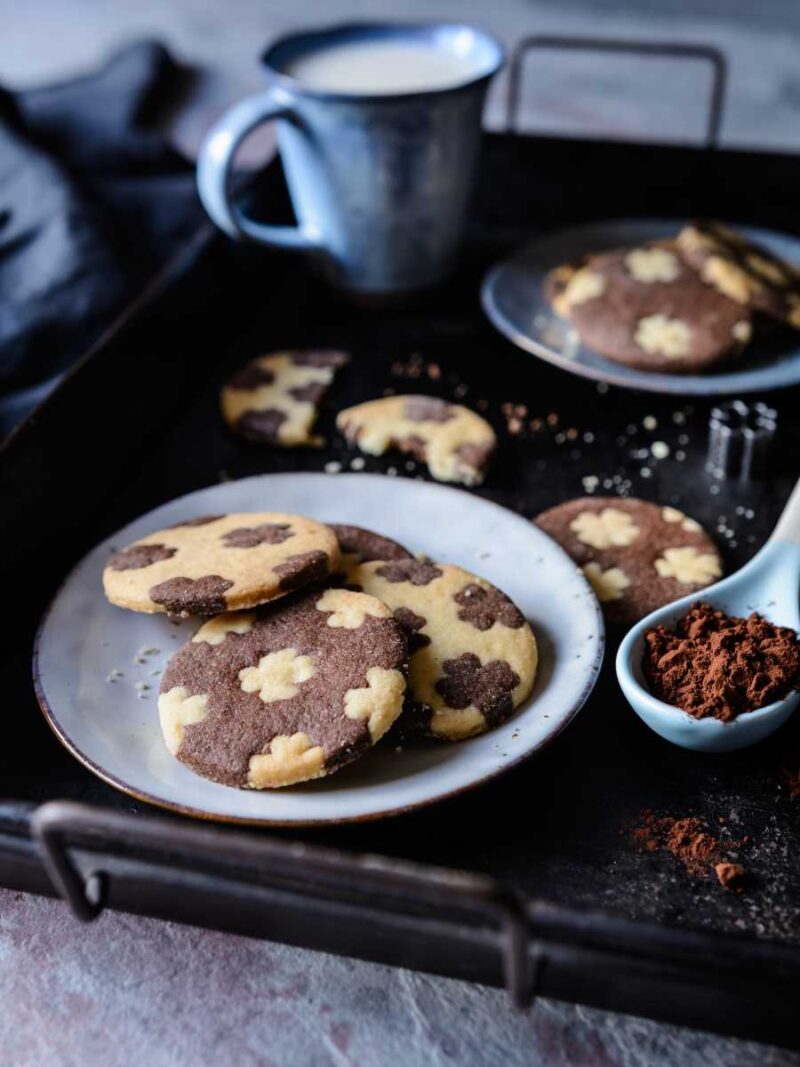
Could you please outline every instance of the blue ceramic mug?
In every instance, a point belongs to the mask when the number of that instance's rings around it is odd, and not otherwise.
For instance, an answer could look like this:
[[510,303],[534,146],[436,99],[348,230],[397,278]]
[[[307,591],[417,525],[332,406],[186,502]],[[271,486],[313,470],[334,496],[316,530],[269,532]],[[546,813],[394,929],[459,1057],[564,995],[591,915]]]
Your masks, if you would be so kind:
[[[317,253],[332,281],[359,294],[388,294],[425,287],[439,281],[452,265],[465,217],[479,146],[482,109],[489,81],[505,60],[502,46],[482,31],[459,24],[357,24],[287,36],[270,47],[263,57],[269,88],[235,105],[209,130],[200,152],[197,177],[200,196],[213,221],[232,237],[272,246]],[[277,120],[277,139],[298,226],[267,225],[247,217],[231,197],[230,176],[235,149],[256,126]],[[338,73],[310,75],[320,58],[339,67]]]

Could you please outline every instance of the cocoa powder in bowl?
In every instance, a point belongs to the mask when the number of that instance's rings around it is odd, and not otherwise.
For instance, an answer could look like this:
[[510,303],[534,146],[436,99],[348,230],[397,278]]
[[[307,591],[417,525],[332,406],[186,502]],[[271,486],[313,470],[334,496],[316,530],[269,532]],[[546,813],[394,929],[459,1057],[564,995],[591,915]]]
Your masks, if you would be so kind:
[[712,716],[724,722],[732,720],[741,713],[761,708],[781,699],[800,686],[800,645],[797,632],[789,628],[776,626],[756,612],[745,618],[730,616],[706,603],[696,603],[676,624],[673,631],[661,626],[648,629],[644,636],[643,671],[650,690],[655,696],[699,719]]

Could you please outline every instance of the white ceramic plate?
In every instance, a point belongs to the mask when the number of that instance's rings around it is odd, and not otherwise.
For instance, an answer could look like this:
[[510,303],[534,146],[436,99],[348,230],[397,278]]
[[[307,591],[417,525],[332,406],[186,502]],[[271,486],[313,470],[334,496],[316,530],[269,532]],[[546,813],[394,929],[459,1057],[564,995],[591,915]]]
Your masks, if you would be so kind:
[[[214,486],[182,497],[145,515],[93,549],[67,578],[40,626],[34,658],[34,675],[40,703],[48,722],[64,745],[87,767],[110,784],[145,801],[188,814],[224,821],[275,825],[342,823],[399,813],[450,796],[505,771],[556,736],[584,703],[596,680],[603,654],[604,631],[597,601],[582,574],[558,546],[528,520],[467,492],[427,483],[378,475],[293,473],[256,477]],[[101,572],[112,551],[146,534],[195,515],[246,510],[302,513],[326,521],[353,523],[378,530],[437,560],[455,563],[482,574],[511,596],[533,625],[542,657],[534,696],[501,728],[465,742],[406,746],[400,751],[382,745],[328,779],[283,790],[256,792],[225,787],[196,776],[168,753],[161,738],[156,707],[159,677],[170,655],[195,631],[197,622],[172,623],[164,616],[146,616],[108,605],[101,590]],[[116,682],[107,680],[115,669],[124,673]],[[159,650],[138,658],[142,649]]]
[[[733,395],[784,388],[800,383],[800,335],[788,330],[772,339],[758,338],[742,355],[721,363],[703,375],[644,372],[611,361],[581,344],[573,327],[556,315],[543,295],[544,279],[552,267],[579,259],[583,254],[642,243],[675,235],[684,223],[680,220],[643,220],[607,220],[545,234],[490,270],[484,281],[481,296],[484,310],[495,327],[518,347],[574,374],[630,388],[661,393],[685,395]],[[789,261],[800,265],[800,238],[761,229],[733,224],[740,233]]]

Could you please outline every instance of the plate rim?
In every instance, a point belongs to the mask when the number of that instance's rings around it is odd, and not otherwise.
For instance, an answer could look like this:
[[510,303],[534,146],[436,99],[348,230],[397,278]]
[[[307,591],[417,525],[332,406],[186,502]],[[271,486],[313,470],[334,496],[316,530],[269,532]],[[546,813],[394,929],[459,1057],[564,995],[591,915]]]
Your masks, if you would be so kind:
[[[798,341],[798,369],[796,379],[783,382],[759,382],[724,385],[724,380],[731,375],[718,372],[706,375],[671,375],[663,371],[652,375],[631,367],[627,372],[641,375],[633,382],[617,364],[598,353],[592,353],[608,365],[608,369],[592,367],[564,356],[537,339],[519,331],[499,309],[493,295],[497,279],[502,271],[542,242],[558,235],[578,234],[583,231],[615,226],[652,226],[669,225],[677,228],[690,222],[688,217],[639,216],[596,219],[573,225],[544,231],[529,241],[516,247],[511,253],[492,265],[483,276],[480,288],[480,302],[483,312],[494,329],[516,347],[558,368],[583,378],[625,389],[663,395],[719,396],[768,392],[795,387],[800,383],[800,341]],[[785,240],[790,239],[800,242],[800,236],[746,223],[726,222],[725,225]],[[702,383],[716,380],[719,386],[714,390],[686,389],[685,384],[690,378]],[[648,380],[656,377],[673,379],[674,385],[667,386]]]
[[[126,526],[146,518],[166,505],[180,503],[221,483],[211,483],[166,501],[137,516],[85,551],[63,578],[42,614],[35,633],[31,660],[33,688],[39,708],[50,730],[66,750],[95,776],[121,793],[171,813],[223,824],[255,827],[304,828],[329,827],[358,824],[397,817],[441,803],[483,786],[519,766],[556,739],[572,722],[591,694],[599,678],[606,652],[607,638],[602,609],[594,594],[586,599],[594,608],[597,637],[595,655],[589,667],[584,685],[559,724],[536,744],[494,769],[446,792],[426,796],[402,806],[359,814],[321,818],[296,818],[290,819],[224,814],[163,799],[123,781],[107,771],[83,751],[65,730],[45,693],[40,671],[40,656],[44,633],[51,615],[65,587],[86,558],[106,541],[116,537]],[[353,473],[332,473],[313,471],[281,471],[254,475],[232,481],[239,483],[289,476],[293,478],[357,479],[364,481],[396,482],[397,478],[376,472]],[[435,489],[476,499],[491,507],[525,521],[523,516],[506,506],[454,486],[429,482]],[[591,585],[561,546],[543,531],[538,530],[576,570],[578,579],[591,593]]]

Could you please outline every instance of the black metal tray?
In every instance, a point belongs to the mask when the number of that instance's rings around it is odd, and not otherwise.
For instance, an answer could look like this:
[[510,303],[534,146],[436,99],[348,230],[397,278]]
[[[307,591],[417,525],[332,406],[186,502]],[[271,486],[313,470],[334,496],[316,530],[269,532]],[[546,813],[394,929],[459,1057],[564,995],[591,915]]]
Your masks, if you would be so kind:
[[[494,136],[487,139],[472,229],[456,276],[440,290],[408,306],[356,309],[321,286],[306,261],[247,250],[205,231],[117,324],[6,447],[2,471],[7,609],[3,661],[7,731],[0,762],[0,883],[28,890],[65,893],[80,917],[89,918],[105,905],[510,987],[520,1004],[537,993],[790,1045],[799,1043],[796,1009],[800,992],[800,883],[797,810],[781,774],[787,752],[799,739],[791,726],[755,749],[722,757],[689,754],[651,735],[625,704],[613,677],[613,639],[601,680],[585,709],[555,744],[501,780],[420,814],[332,831],[248,831],[200,824],[145,808],[95,779],[51,737],[36,704],[30,679],[30,651],[37,620],[64,574],[92,544],[141,512],[170,498],[224,478],[288,469],[320,470],[328,461],[350,459],[332,429],[332,410],[393,388],[485,401],[503,440],[497,463],[481,493],[526,515],[581,493],[583,476],[630,479],[630,493],[682,507],[714,532],[721,514],[735,534],[721,543],[728,569],[742,564],[766,538],[798,472],[798,390],[771,396],[782,425],[768,480],[754,484],[717,483],[703,472],[708,406],[596,387],[517,351],[491,331],[478,307],[482,273],[497,257],[541,229],[609,216],[705,214],[792,230],[800,159],[742,153]],[[324,450],[278,451],[239,443],[225,432],[217,411],[219,384],[234,365],[260,351],[308,344],[344,346],[356,357],[335,387],[322,422],[331,442]],[[628,831],[645,809],[673,815],[698,814],[724,835],[749,838],[741,852],[751,880],[743,896],[727,893],[715,881],[691,879],[669,855],[637,852]],[[504,432],[501,407],[523,402],[544,427],[520,439]],[[285,198],[280,170],[273,164],[259,189],[272,217]],[[633,456],[656,437],[671,445],[671,457],[653,465]],[[407,377],[413,352],[437,364],[440,374]],[[386,470],[396,458],[368,460],[368,470]],[[656,434],[642,428],[646,415],[659,421]]]

